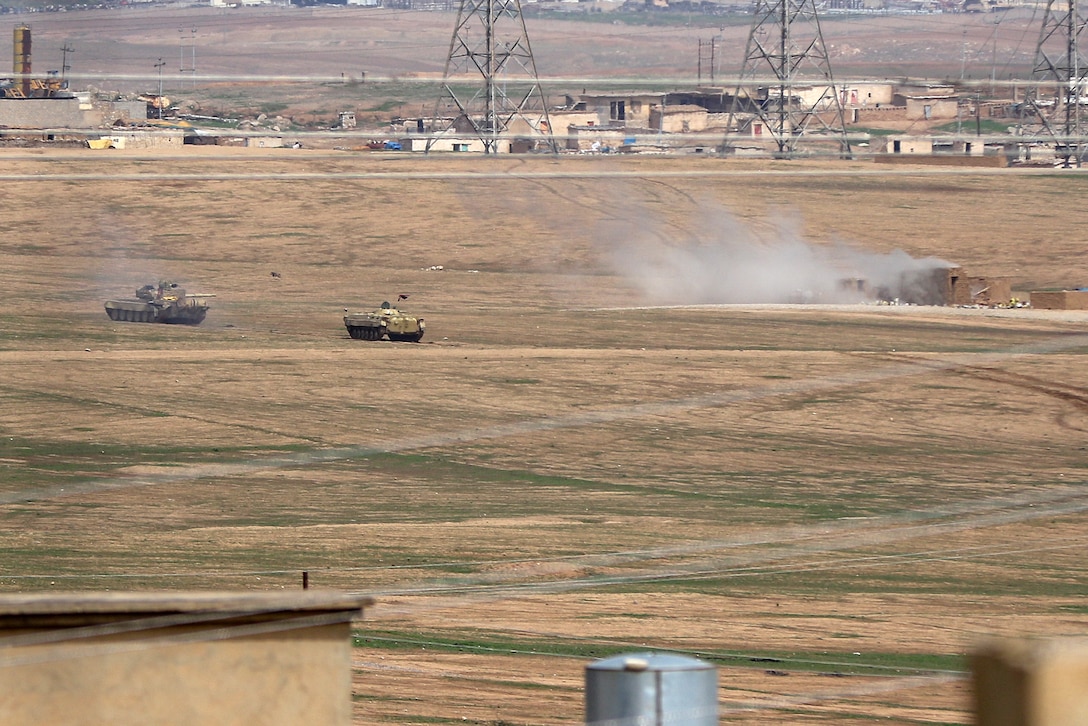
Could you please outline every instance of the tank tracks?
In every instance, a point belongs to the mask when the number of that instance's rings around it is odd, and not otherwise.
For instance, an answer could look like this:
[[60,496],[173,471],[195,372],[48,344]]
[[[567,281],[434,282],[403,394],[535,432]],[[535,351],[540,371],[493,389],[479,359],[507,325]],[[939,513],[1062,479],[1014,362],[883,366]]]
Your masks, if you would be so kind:
[[380,340],[383,336],[383,329],[379,326],[347,326],[350,336],[354,339],[375,341]]
[[110,319],[115,321],[134,322],[154,322],[156,317],[154,311],[141,311],[111,308],[107,308],[106,311]]
[[419,342],[423,336],[423,331],[412,333],[397,333],[389,332],[379,326],[346,326],[351,338],[361,340],[376,341],[380,340],[386,335],[390,341],[397,342]]

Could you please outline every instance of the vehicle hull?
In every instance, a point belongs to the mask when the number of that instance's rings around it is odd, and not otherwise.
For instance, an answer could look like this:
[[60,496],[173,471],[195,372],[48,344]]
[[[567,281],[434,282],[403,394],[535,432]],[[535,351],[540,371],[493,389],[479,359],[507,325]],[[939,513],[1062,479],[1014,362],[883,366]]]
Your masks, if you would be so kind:
[[351,338],[362,340],[377,341],[386,338],[391,341],[400,342],[418,342],[422,339],[425,328],[424,320],[404,313],[386,305],[374,312],[351,313],[343,317],[344,324]]
[[194,325],[204,322],[208,309],[207,305],[196,301],[189,301],[185,304],[175,304],[159,306],[139,300],[110,300],[105,302],[105,311],[111,320],[123,322],[137,322]]

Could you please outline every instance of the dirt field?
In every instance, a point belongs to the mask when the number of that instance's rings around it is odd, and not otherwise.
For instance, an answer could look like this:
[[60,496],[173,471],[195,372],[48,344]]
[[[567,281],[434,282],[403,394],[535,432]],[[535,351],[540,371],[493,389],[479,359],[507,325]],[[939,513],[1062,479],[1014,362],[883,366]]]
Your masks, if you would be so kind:
[[[823,295],[829,267],[850,277],[938,257],[972,274],[1010,277],[1015,293],[1088,285],[1086,185],[1081,172],[889,167],[863,163],[751,162],[710,158],[457,158],[289,149],[186,149],[176,154],[0,151],[6,205],[0,235],[0,589],[298,589],[305,571],[312,586],[371,594],[377,602],[356,631],[354,723],[580,724],[585,665],[610,654],[662,647],[718,664],[723,724],[969,724],[972,715],[965,654],[991,635],[1081,635],[1088,624],[1084,485],[1088,420],[1087,312],[793,303]],[[362,9],[134,9],[33,15],[35,70],[58,67],[64,43],[77,85],[125,92],[157,90],[156,60],[167,59],[166,94],[191,107],[225,115],[280,114],[302,124],[323,124],[348,109],[370,124],[432,104],[455,16]],[[1039,18],[1015,10],[1002,15],[828,18],[822,26],[839,77],[1008,80],[1028,74]],[[553,95],[646,82],[670,88],[694,81],[698,42],[719,37],[724,75],[735,72],[748,27],[695,16],[669,26],[534,18],[529,26],[539,69]],[[201,327],[111,323],[101,304],[163,277],[216,296]],[[368,309],[400,295],[428,324],[421,344],[352,341],[341,323],[344,309]],[[180,71],[194,51],[200,82]],[[366,72],[367,84],[337,83]]]
[[[1079,635],[1088,625],[1084,487],[1088,418],[1087,313],[859,305],[717,304],[707,276],[738,284],[729,269],[742,247],[794,249],[802,264],[859,253],[949,259],[978,274],[1010,275],[1017,293],[1088,282],[1083,174],[657,158],[431,158],[292,150],[186,151],[172,156],[85,152],[0,155],[7,204],[0,239],[0,475],[5,546],[0,583],[5,590],[297,588],[306,570],[314,587],[370,593],[378,602],[358,629],[354,679],[356,723],[572,724],[582,721],[582,669],[599,656],[649,648],[677,649],[720,665],[722,723],[970,723],[965,655],[993,634]],[[101,304],[162,276],[217,296],[200,327],[113,323]],[[401,294],[428,325],[421,344],[351,341],[341,322],[344,308],[365,309]],[[786,274],[769,261],[762,280]]]

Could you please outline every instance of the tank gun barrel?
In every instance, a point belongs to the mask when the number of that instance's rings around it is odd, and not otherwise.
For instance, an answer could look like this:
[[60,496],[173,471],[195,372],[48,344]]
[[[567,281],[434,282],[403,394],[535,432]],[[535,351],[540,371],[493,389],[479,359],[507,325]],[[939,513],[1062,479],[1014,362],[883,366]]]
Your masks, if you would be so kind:
[[216,294],[206,293],[186,293],[184,297],[191,298],[212,298],[216,297]]

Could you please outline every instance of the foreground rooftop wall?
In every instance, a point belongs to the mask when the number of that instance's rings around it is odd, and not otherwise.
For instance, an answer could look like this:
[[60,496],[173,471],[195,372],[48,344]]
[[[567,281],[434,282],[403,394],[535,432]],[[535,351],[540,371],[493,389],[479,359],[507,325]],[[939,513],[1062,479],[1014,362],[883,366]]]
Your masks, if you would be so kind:
[[156,724],[314,724],[351,724],[351,624],[370,600],[334,593],[299,592],[290,594],[156,593],[86,593],[0,596],[0,720],[5,726],[94,723],[114,726]]

